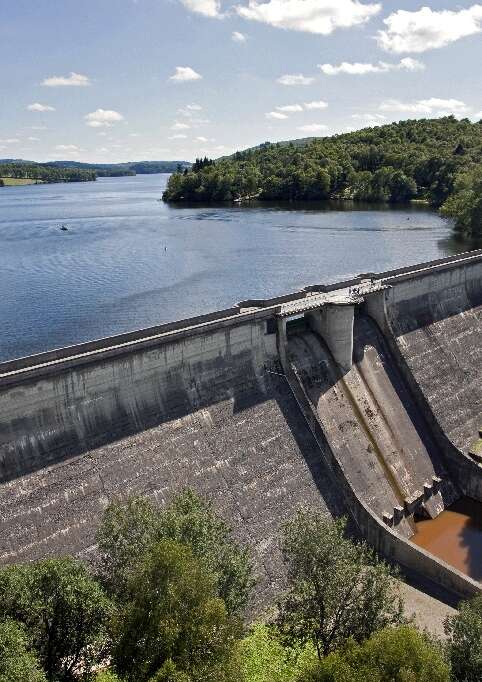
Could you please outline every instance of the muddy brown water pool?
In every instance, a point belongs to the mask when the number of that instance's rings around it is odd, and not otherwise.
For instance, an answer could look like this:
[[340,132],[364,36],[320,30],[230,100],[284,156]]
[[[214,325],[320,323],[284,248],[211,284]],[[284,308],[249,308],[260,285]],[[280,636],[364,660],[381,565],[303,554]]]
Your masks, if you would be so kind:
[[416,526],[416,532],[411,541],[478,581],[482,581],[482,504],[469,498],[462,498],[445,510],[436,519],[417,521]]

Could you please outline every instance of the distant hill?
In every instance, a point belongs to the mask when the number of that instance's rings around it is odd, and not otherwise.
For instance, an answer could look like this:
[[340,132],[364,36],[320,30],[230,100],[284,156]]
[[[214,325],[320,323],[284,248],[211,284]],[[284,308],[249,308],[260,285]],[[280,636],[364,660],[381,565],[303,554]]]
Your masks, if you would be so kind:
[[12,164],[24,166],[40,166],[44,168],[71,169],[79,170],[94,171],[97,177],[108,176],[117,176],[141,174],[166,173],[170,173],[174,172],[179,168],[183,169],[190,168],[192,164],[186,161],[132,161],[114,164],[95,164],[75,161],[65,160],[41,162],[36,162],[19,159],[0,159],[0,164]]

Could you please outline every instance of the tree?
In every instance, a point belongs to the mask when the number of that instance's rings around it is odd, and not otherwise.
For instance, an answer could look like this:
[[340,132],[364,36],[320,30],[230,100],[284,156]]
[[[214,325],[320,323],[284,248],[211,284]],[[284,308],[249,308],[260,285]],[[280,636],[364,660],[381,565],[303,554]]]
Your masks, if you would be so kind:
[[175,663],[169,658],[162,666],[154,676],[148,682],[192,682],[191,676],[184,672],[179,670]]
[[252,563],[247,548],[239,545],[233,540],[230,526],[215,513],[211,504],[188,488],[174,498],[172,502],[160,515],[160,538],[169,538],[190,547],[194,555],[204,562],[215,578],[218,593],[225,603],[229,613],[238,613],[245,607],[249,599],[250,591],[254,584]]
[[391,570],[363,543],[355,543],[345,537],[346,520],[342,519],[333,521],[320,513],[300,510],[292,521],[285,524],[282,545],[283,557],[288,569],[288,592],[279,602],[279,613],[278,624],[288,640],[302,643],[311,641],[315,647],[319,658],[325,656],[351,638],[361,642],[378,629],[401,621],[402,605],[394,590]]
[[448,639],[448,650],[452,667],[453,677],[457,682],[479,682],[482,678],[482,593],[471,600],[462,602],[456,615],[447,618],[445,622],[445,628]]
[[441,647],[430,641],[428,637],[412,627],[403,626],[395,628],[388,628],[378,631],[362,644],[356,644],[353,640],[340,649],[330,654],[300,677],[298,682],[450,682],[450,667],[444,658]]
[[106,669],[108,670],[103,670],[98,672],[95,677],[95,682],[121,682],[119,677],[112,672],[113,671]]
[[482,235],[482,167],[478,167],[469,173],[460,176],[455,183],[455,192],[445,202],[442,207],[442,214],[455,220],[455,226],[457,231],[466,236],[475,237]]
[[316,653],[311,645],[305,647],[297,646],[285,646],[281,640],[276,629],[263,624],[256,624],[248,635],[242,641],[240,645],[240,651],[243,679],[247,682],[296,682],[302,670],[313,666],[317,659]]
[[49,680],[70,680],[82,676],[80,670],[87,676],[93,663],[103,659],[107,635],[107,627],[112,611],[110,603],[100,587],[92,578],[83,564],[72,558],[46,560],[24,565],[13,565],[0,570],[0,619],[11,618],[23,623]]
[[130,496],[123,502],[115,500],[111,502],[105,511],[96,537],[98,548],[97,573],[101,582],[109,594],[117,599],[122,601],[125,597],[129,580],[136,567],[136,561],[141,560],[159,536],[158,527],[158,511],[147,497]]
[[238,545],[232,538],[230,527],[214,512],[212,505],[188,488],[176,496],[166,508],[160,509],[145,498],[131,497],[124,503],[117,501],[112,502],[107,509],[97,535],[99,550],[99,575],[108,592],[122,601],[132,571],[135,566],[135,558],[142,558],[146,551],[158,540],[168,538],[190,547],[196,557],[202,559],[215,578],[219,596],[224,600],[229,613],[239,613],[247,604],[254,581],[252,575],[252,565],[247,549]]
[[18,623],[12,620],[6,620],[0,623],[0,682],[20,682],[24,680],[30,682],[46,682],[46,678],[44,673],[41,669],[38,659],[31,650],[27,636],[23,627]]
[[114,663],[118,672],[129,680],[140,682],[148,680],[171,661],[179,672],[189,675],[195,680],[205,680],[209,682],[229,680],[223,673],[229,670],[235,653],[235,646],[240,633],[240,626],[237,620],[229,615],[223,600],[216,595],[216,580],[194,555],[191,549],[171,540],[161,540],[151,550],[129,582],[127,601],[120,611],[115,628],[116,638],[113,654]]

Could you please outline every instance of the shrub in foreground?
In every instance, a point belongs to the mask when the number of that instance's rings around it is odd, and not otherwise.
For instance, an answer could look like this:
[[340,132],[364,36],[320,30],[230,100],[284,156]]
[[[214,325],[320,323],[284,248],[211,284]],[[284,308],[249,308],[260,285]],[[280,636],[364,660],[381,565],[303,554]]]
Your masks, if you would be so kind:
[[119,674],[130,681],[142,682],[156,676],[168,680],[170,676],[184,674],[187,680],[213,682],[236,679],[233,669],[237,642],[240,635],[240,623],[228,614],[225,604],[216,594],[216,579],[193,554],[191,549],[171,540],[162,540],[154,546],[129,581],[126,600],[118,615],[113,656],[114,665]]
[[30,682],[46,682],[46,678],[40,667],[37,657],[32,653],[27,636],[23,627],[18,623],[12,620],[7,620],[0,623],[0,682],[19,682],[24,680]]
[[332,653],[322,660],[310,671],[299,677],[300,682],[450,682],[450,668],[444,657],[440,646],[431,642],[426,635],[409,626],[401,626],[396,628],[387,628],[377,632],[361,644],[357,644],[352,640],[339,650]]
[[107,629],[112,611],[110,602],[99,585],[89,574],[85,565],[72,558],[45,560],[30,564],[9,566],[0,570],[0,620],[10,618],[23,624],[42,665],[48,680],[69,680],[88,676],[92,664],[102,660],[107,639]]
[[114,501],[107,507],[97,538],[100,555],[98,569],[101,580],[110,594],[121,601],[125,598],[129,579],[136,567],[136,559],[141,558],[158,540],[169,539],[190,547],[195,557],[201,559],[215,578],[217,593],[224,601],[229,612],[233,614],[241,612],[248,602],[250,591],[254,583],[248,550],[238,545],[231,537],[231,529],[214,511],[211,504],[189,489],[185,489],[165,509],[158,508],[146,498],[133,496],[124,501]]
[[279,627],[289,641],[301,643],[312,642],[320,659],[344,644],[350,637],[359,642],[365,640],[375,631],[402,621],[402,603],[395,592],[392,570],[387,565],[378,559],[365,543],[355,543],[345,536],[346,521],[342,519],[334,521],[322,514],[311,511],[299,511],[295,517],[285,525],[282,544],[283,556],[288,568],[288,591],[279,603]]
[[482,594],[478,594],[474,599],[462,603],[457,614],[446,619],[445,628],[448,639],[448,650],[451,662],[453,678],[458,682],[480,682],[482,678]]

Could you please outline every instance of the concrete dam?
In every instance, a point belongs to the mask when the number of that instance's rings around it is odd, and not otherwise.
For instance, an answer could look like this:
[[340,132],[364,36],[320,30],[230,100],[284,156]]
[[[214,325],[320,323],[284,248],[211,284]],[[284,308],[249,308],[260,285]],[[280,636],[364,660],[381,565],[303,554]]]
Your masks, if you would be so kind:
[[233,527],[237,537],[251,546],[259,575],[258,599],[267,604],[284,579],[278,547],[279,526],[300,506],[322,510],[334,516],[346,515],[354,532],[409,575],[424,579],[458,597],[469,597],[480,590],[479,582],[412,542],[418,519],[437,519],[452,503],[466,497],[482,504],[482,455],[477,441],[481,427],[482,307],[482,250],[384,273],[366,273],[345,282],[314,285],[280,298],[248,300],[216,313],[0,363],[0,562],[4,564],[69,553],[88,559],[95,551],[95,531],[108,500],[132,493],[146,494],[162,504],[183,487],[190,486],[209,498]]

